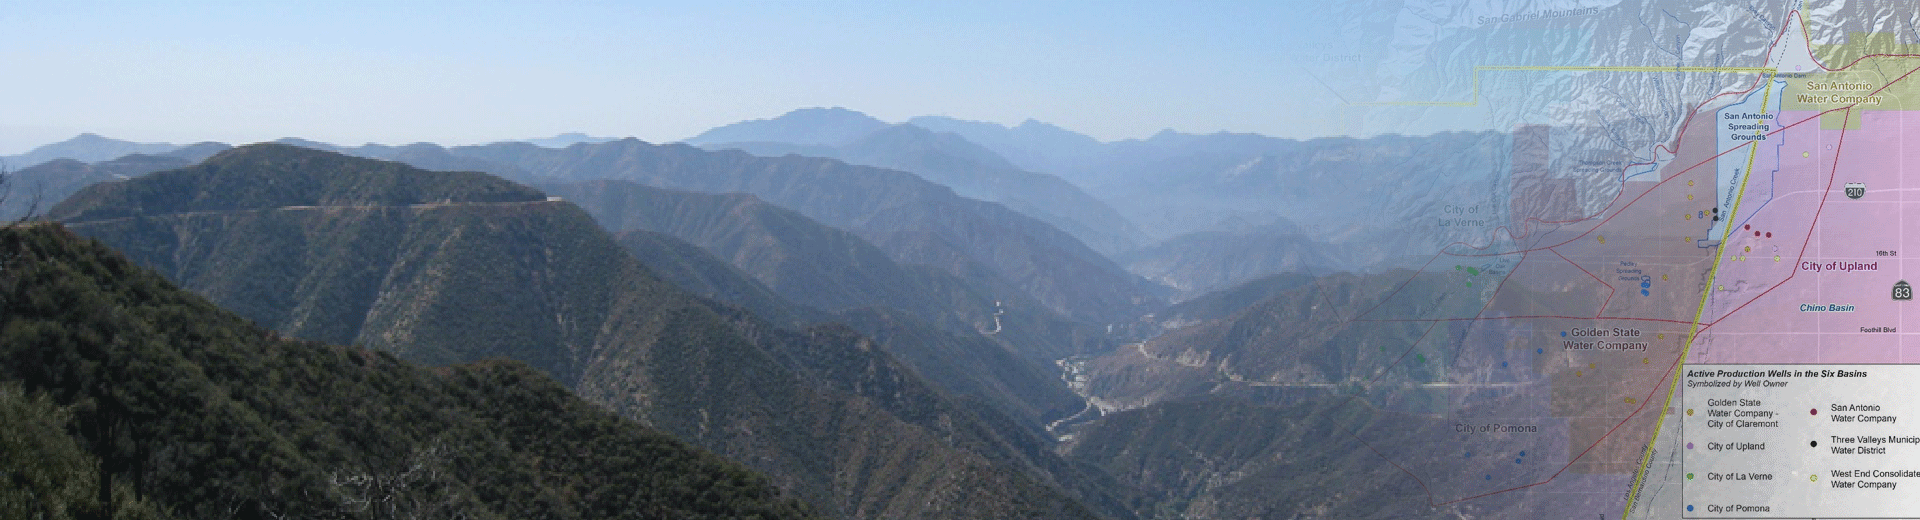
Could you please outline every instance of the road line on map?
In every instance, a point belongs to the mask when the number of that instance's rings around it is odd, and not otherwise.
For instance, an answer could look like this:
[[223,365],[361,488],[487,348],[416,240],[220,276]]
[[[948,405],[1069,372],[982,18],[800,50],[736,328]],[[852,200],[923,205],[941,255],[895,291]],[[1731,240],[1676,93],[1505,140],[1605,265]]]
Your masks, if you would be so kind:
[[[1678,389],[1679,377],[1691,348],[1700,330],[1699,322],[1703,315],[1706,307],[1711,300],[1718,269],[1726,253],[1727,240],[1735,227],[1732,223],[1736,217],[1743,201],[1746,187],[1753,176],[1752,167],[1759,148],[1755,141],[1743,145],[1749,148],[1749,156],[1742,172],[1743,176],[1732,205],[1726,215],[1726,225],[1705,285],[1692,325],[1674,369],[1662,410],[1671,406]],[[1654,428],[1626,499],[1622,516],[1623,520],[1629,516],[1643,481],[1667,413],[1657,414]],[[1770,73],[1762,84],[1769,85],[1763,92],[1761,114],[1766,115],[1770,103],[1771,83],[1776,74]],[[1839,153],[1837,149],[1835,153],[1836,163]]]

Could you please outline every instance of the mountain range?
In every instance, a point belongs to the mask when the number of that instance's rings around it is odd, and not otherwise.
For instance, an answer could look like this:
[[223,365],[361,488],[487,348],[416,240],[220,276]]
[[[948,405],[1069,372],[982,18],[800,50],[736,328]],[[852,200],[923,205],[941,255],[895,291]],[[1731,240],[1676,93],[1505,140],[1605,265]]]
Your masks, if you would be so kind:
[[832,158],[854,164],[906,171],[951,188],[964,197],[997,202],[1066,231],[1103,254],[1112,255],[1142,246],[1147,237],[1116,210],[1057,176],[1024,170],[988,149],[953,133],[937,132],[911,124],[888,124],[856,111],[837,109],[800,109],[770,120],[747,121],[715,128],[685,142],[709,149],[737,149],[765,157],[780,157],[788,154]]
[[132,154],[162,154],[176,150],[181,146],[168,143],[139,143],[108,138],[92,133],[84,133],[64,141],[41,146],[22,154],[0,158],[8,168],[17,170],[31,167],[50,161],[63,158],[84,162],[95,162],[111,160]]
[[[738,170],[719,179],[681,177],[674,168],[646,160],[679,161],[672,145],[639,147],[577,133],[542,139],[448,148],[433,144],[340,146],[296,139],[281,142],[441,170],[487,172],[525,183],[625,179],[659,187],[715,192],[747,191],[833,226],[856,232],[904,263],[942,265],[961,277],[968,268],[953,262],[977,262],[1061,312],[1093,323],[1116,324],[1144,313],[1162,298],[1185,299],[1268,275],[1303,269],[1318,272],[1375,270],[1411,266],[1416,257],[1453,242],[1482,243],[1504,224],[1503,187],[1485,176],[1514,144],[1509,134],[1493,132],[1291,140],[1249,134],[1160,132],[1149,138],[1106,142],[1031,119],[1014,127],[928,115],[893,124],[845,108],[815,109],[717,127],[686,140],[707,150],[745,150],[772,165],[815,157],[908,173],[922,181],[836,176],[829,189],[885,202],[840,211],[819,207],[821,195],[742,184],[749,176]],[[1058,273],[1046,275],[1004,253],[1007,244],[967,243],[966,228],[944,230],[940,236],[901,236],[899,228],[939,229],[931,219],[896,227],[869,221],[880,209],[923,196],[915,185],[950,188],[961,198],[988,201],[1071,236],[1093,254],[1119,263],[1095,260],[1087,267],[1137,279],[1108,285],[1132,294],[1100,294],[1090,286],[1064,292]],[[130,143],[89,134],[32,151],[34,158],[97,149],[164,149],[173,145]],[[615,148],[637,161],[626,165],[592,164],[585,157],[611,154]],[[738,160],[678,162],[682,170],[727,169]],[[1578,214],[1595,201],[1573,196],[1555,214]],[[1473,211],[1473,226],[1441,226],[1439,222]],[[1078,259],[1046,264],[1066,266],[1091,260],[1068,247],[1059,252]],[[1067,308],[1068,302],[1100,302],[1101,311]],[[1118,305],[1137,296],[1145,306]],[[82,161],[105,160],[95,151]]]
[[[279,337],[296,337],[456,371],[505,366],[614,413],[609,420],[648,428],[742,464],[797,513],[836,518],[1087,518],[1263,516],[1303,507],[1368,516],[1364,500],[1275,503],[1241,498],[1248,493],[1298,493],[1297,464],[1333,464],[1337,458],[1289,456],[1304,450],[1354,451],[1347,440],[1303,438],[1335,431],[1368,431],[1365,442],[1391,442],[1402,418],[1358,411],[1336,391],[1392,365],[1398,378],[1426,380],[1438,369],[1366,348],[1462,334],[1453,327],[1344,321],[1393,291],[1402,257],[1437,240],[1470,239],[1482,230],[1430,232],[1434,215],[1465,208],[1497,213],[1484,199],[1499,187],[1449,171],[1481,171],[1510,137],[1491,133],[1296,141],[1244,135],[1162,133],[1150,139],[1106,143],[1032,120],[1015,127],[929,116],[894,125],[846,109],[809,109],[714,129],[679,145],[564,134],[549,140],[449,147],[433,144],[341,146],[292,138],[244,147],[145,145],[147,153],[92,160],[56,159],[12,172],[13,187],[33,185],[41,217],[120,251],[134,262]],[[146,474],[112,460],[146,460],[82,435],[64,460],[114,480]],[[66,428],[75,403],[0,392],[47,428]],[[1413,389],[1378,392],[1382,410],[1416,408],[1433,397]],[[40,149],[48,156],[121,146],[94,135]],[[136,511],[178,508],[136,495],[98,500]],[[1318,193],[1381,185],[1337,206]],[[17,219],[32,200],[11,197],[0,207]],[[1298,418],[1337,422],[1348,430],[1318,431]],[[403,460],[434,445],[416,443],[386,456]],[[1300,463],[1245,460],[1248,453]]]
[[53,223],[0,227],[0,359],[1,456],[8,480],[0,489],[0,514],[9,518],[403,518],[601,518],[613,516],[692,518],[817,518],[808,506],[781,493],[766,477],[582,400],[540,371],[516,361],[496,360],[428,368],[397,360],[387,352],[290,340],[177,288],[163,277]]
[[990,407],[955,399],[853,329],[827,324],[797,330],[762,320],[742,309],[693,296],[658,278],[580,209],[534,189],[479,173],[439,172],[291,146],[265,143],[233,149],[190,167],[91,186],[51,210],[49,217],[125,252],[136,262],[280,334],[369,347],[427,364],[467,363],[498,356],[524,361],[601,406],[743,463],[832,516],[850,518],[951,518],[1128,516],[1125,507],[1088,475],[1043,447],[1048,443]]
[[[664,240],[683,241],[700,252],[680,255],[684,258],[712,256],[725,266],[663,277],[683,287],[729,287],[715,298],[751,309],[763,316],[815,316],[814,321],[842,321],[879,338],[887,349],[943,387],[985,400],[1034,425],[1082,405],[1047,363],[1076,349],[1070,341],[1079,325],[1008,289],[1015,297],[1001,302],[984,295],[987,291],[944,272],[918,266],[902,266],[854,234],[830,227],[747,194],[711,194],[652,188],[625,181],[592,181],[544,186],[545,190],[582,206],[642,260],[662,258]],[[660,259],[661,264],[684,265],[694,261]],[[736,271],[748,281],[727,279]]]
[[1128,272],[1062,230],[998,204],[963,197],[948,188],[903,171],[852,165],[830,159],[797,156],[759,157],[736,151],[708,151],[681,144],[655,145],[632,139],[622,140],[555,150],[513,143],[449,149],[456,155],[486,160],[521,171],[528,182],[555,182],[617,179],[663,188],[719,193],[744,192],[863,237],[902,264],[932,265],[962,278],[993,277],[1032,296],[1050,309],[1073,318],[1095,324],[1132,320],[1162,300],[1160,288]]
[[[1498,172],[1514,141],[1508,133],[1490,132],[1297,140],[1226,132],[1202,135],[1163,131],[1148,138],[1105,142],[1032,119],[1015,126],[931,116],[916,117],[896,126],[847,109],[800,109],[776,118],[728,124],[687,140],[710,149],[733,148],[764,156],[818,156],[912,172],[974,198],[997,201],[1054,225],[1126,266],[1133,273],[1175,288],[1174,299],[1192,297],[1270,275],[1293,271],[1369,271],[1411,266],[1417,257],[1457,241],[1484,243],[1504,224],[1503,189],[1487,172]],[[1471,214],[1476,223],[1466,226],[1441,226],[1440,221]],[[1562,213],[1576,213],[1588,200],[1569,200]]]

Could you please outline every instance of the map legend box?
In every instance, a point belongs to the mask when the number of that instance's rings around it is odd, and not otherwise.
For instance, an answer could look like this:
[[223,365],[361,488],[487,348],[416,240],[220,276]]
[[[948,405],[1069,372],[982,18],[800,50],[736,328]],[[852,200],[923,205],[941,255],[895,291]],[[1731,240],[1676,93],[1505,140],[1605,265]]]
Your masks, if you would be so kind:
[[1920,390],[1920,366],[1880,364],[1689,364],[1682,372],[1683,518],[1909,518],[1920,516],[1920,407],[1911,400]]

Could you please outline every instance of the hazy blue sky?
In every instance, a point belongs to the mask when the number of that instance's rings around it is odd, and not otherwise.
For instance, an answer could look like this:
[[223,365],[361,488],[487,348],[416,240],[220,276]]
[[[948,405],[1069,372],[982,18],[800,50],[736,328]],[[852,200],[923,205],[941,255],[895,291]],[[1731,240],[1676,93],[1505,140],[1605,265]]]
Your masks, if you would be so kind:
[[566,130],[671,142],[728,122],[774,116],[802,106],[845,106],[891,121],[929,114],[1013,124],[1034,117],[1109,140],[1144,137],[1166,127],[1188,132],[1238,131],[1293,136],[1313,133],[1302,119],[1336,99],[1329,89],[1290,67],[1304,56],[1340,52],[1355,44],[1322,3],[1230,2],[957,2],[861,3],[796,1],[730,3],[541,2],[537,3],[326,2],[288,6],[273,2],[15,2],[0,10],[0,153],[15,153],[85,131],[131,140],[252,142],[290,135],[340,143],[431,141],[456,144],[552,135]]

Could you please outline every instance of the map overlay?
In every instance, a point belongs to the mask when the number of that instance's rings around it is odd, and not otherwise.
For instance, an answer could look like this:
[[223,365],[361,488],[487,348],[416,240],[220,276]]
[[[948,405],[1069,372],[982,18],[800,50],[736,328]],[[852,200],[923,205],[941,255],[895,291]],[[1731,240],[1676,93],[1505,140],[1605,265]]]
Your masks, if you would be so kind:
[[[1911,296],[1907,223],[1920,228],[1915,186],[1908,186],[1906,131],[1920,132],[1920,42],[1915,9],[1886,2],[1660,3],[1412,2],[1359,26],[1391,40],[1382,50],[1351,61],[1303,59],[1300,66],[1344,100],[1326,123],[1334,134],[1488,129],[1511,132],[1511,141],[1458,153],[1485,154],[1496,169],[1458,174],[1483,181],[1494,193],[1485,199],[1430,202],[1432,231],[1440,240],[1428,255],[1408,254],[1399,283],[1348,315],[1315,317],[1324,327],[1411,326],[1418,332],[1412,344],[1364,345],[1351,377],[1338,383],[1352,405],[1395,415],[1350,432],[1401,476],[1418,482],[1405,514],[1447,512],[1569,518],[1778,517],[1759,509],[1715,510],[1688,501],[1686,456],[1703,455],[1707,414],[1686,408],[1684,379],[1690,367],[1750,365],[1893,365],[1920,362],[1920,347],[1904,340],[1920,327],[1905,315]],[[1771,475],[1826,487],[1812,467],[1784,469]],[[1827,500],[1871,498],[1856,492]]]

